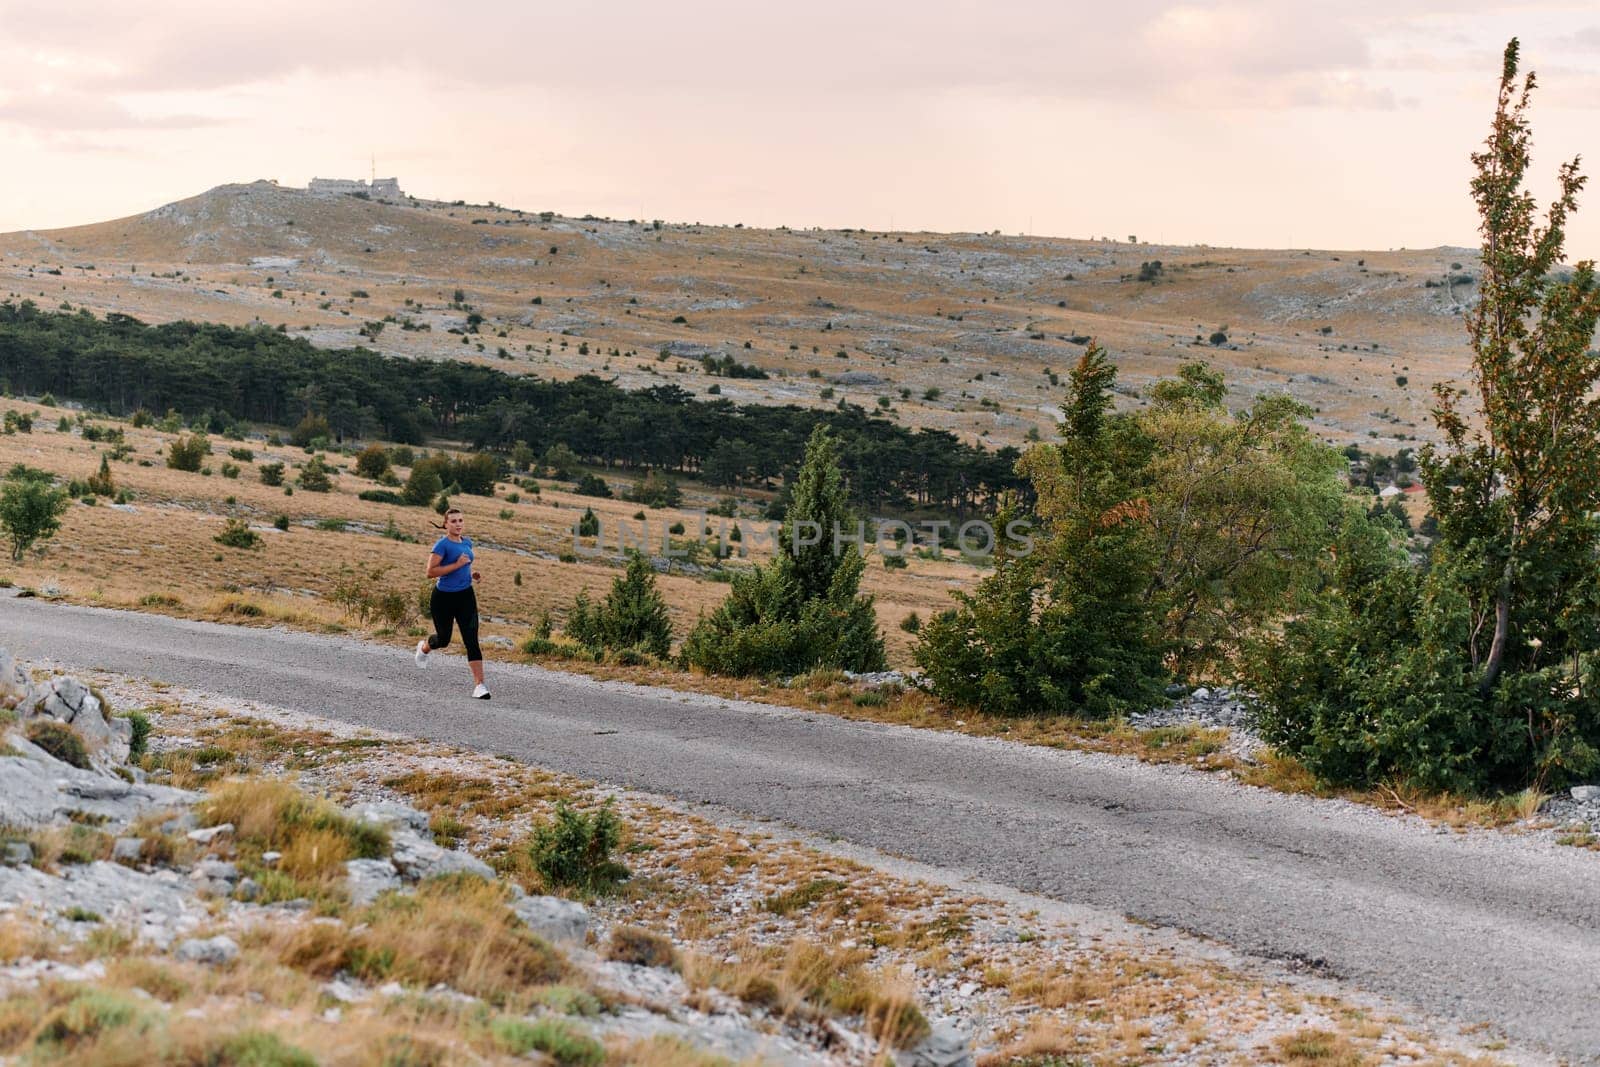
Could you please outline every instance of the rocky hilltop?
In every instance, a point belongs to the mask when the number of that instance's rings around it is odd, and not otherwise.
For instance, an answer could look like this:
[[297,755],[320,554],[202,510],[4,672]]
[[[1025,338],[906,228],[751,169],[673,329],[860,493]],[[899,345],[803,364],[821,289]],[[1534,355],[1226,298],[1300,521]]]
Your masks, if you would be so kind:
[[[1128,404],[1148,382],[1195,358],[1221,365],[1242,395],[1285,390],[1309,404],[1329,438],[1396,448],[1428,432],[1428,387],[1467,366],[1461,313],[1476,297],[1476,254],[1458,247],[1411,251],[1255,250],[1000,235],[779,229],[574,217],[488,205],[321,195],[255,181],[222,187],[127,218],[71,228],[0,235],[0,283],[13,297],[163,321],[177,318],[282,325],[326,346],[362,345],[415,358],[476,360],[549,378],[596,372],[634,389],[669,383],[756,403],[863,404],[915,425],[937,426],[989,444],[1016,443],[1053,422],[1062,376],[1092,337],[1108,347],[1118,363]],[[729,363],[765,374],[731,373]]]

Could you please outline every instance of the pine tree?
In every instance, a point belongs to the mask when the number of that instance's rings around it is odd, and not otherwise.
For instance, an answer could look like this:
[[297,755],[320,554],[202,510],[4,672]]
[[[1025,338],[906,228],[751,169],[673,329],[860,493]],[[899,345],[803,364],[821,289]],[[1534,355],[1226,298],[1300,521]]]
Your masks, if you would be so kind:
[[734,576],[729,595],[712,614],[701,619],[684,643],[683,656],[690,664],[711,672],[736,675],[798,673],[822,666],[862,672],[884,669],[885,653],[871,597],[858,593],[865,560],[848,538],[856,537],[856,520],[848,508],[846,490],[838,462],[838,445],[821,426],[810,437],[779,540],[781,549],[771,563]]
[[672,635],[671,623],[666,603],[658,587],[654,569],[644,555],[634,551],[630,556],[624,574],[615,579],[605,599],[597,606],[590,605],[586,597],[581,597],[568,616],[567,633],[579,642],[596,649],[639,650],[664,659],[669,654]]
[[101,463],[97,472],[88,479],[87,486],[90,492],[96,495],[110,497],[116,495],[114,480],[109,464],[108,456],[102,452]]

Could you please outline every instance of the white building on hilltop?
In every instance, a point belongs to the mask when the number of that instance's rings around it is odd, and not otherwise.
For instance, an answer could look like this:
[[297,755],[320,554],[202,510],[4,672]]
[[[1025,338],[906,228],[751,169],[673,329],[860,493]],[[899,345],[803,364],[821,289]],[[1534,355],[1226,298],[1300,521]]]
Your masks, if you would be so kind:
[[313,177],[307,187],[308,192],[317,194],[344,195],[361,194],[377,199],[404,199],[405,195],[400,188],[397,177],[378,179],[374,177],[370,183],[362,180],[334,179],[326,179]]

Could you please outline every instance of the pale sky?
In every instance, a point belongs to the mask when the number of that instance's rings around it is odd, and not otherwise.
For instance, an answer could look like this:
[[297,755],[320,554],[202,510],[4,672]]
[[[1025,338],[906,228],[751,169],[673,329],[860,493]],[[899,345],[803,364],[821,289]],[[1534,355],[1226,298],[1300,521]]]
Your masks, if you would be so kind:
[[[71,225],[133,214],[226,182],[368,176],[369,156],[413,194],[575,214],[733,224],[988,231],[1260,247],[1390,248],[1477,244],[1468,157],[1488,131],[1502,46],[1515,34],[1540,81],[1532,116],[1540,197],[1560,160],[1585,151],[1600,169],[1600,8],[1589,2],[1398,0],[1182,2],[960,2],[616,0],[606,4],[270,3],[0,3],[0,231]],[[1600,185],[1571,227],[1573,253],[1600,256]]]

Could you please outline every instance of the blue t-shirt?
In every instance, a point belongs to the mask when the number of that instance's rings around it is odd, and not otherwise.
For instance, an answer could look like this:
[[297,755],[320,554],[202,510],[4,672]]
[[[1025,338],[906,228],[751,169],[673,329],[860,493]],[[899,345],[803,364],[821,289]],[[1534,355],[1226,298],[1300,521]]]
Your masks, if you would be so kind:
[[[470,538],[463,537],[459,542],[442,536],[430,551],[440,557],[440,566],[450,566],[463,556],[474,560],[473,544]],[[437,579],[436,586],[441,591],[456,592],[468,589],[472,584],[472,566],[470,563]]]

